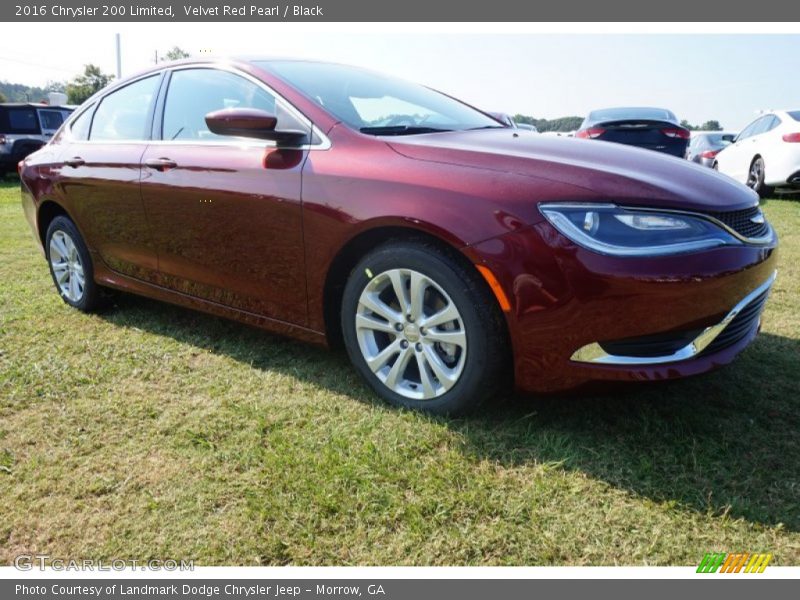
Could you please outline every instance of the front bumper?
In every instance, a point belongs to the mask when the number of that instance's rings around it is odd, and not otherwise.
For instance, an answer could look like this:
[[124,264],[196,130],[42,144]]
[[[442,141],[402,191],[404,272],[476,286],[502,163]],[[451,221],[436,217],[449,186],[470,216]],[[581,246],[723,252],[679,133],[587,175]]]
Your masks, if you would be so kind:
[[[468,248],[470,259],[491,269],[508,298],[512,308],[506,315],[513,350],[516,386],[524,391],[547,392],[570,389],[595,380],[645,381],[675,378],[704,372],[732,361],[754,338],[758,329],[758,317],[734,339],[725,344],[713,343],[749,302],[770,284],[776,270],[777,242],[766,246],[728,246],[697,253],[651,258],[621,258],[600,255],[576,246],[545,221]],[[684,343],[666,353],[650,355],[645,361],[638,350],[632,360],[624,360],[625,354],[607,351],[608,346],[622,340],[683,336],[692,333]]]
[[692,359],[707,351],[710,352],[734,345],[759,327],[761,314],[777,274],[773,272],[769,279],[743,298],[719,323],[691,332],[691,340],[686,343],[686,334],[682,332],[672,335],[641,337],[621,342],[603,344],[599,342],[590,343],[576,350],[571,357],[571,361],[588,363],[625,366],[656,365],[677,362]]

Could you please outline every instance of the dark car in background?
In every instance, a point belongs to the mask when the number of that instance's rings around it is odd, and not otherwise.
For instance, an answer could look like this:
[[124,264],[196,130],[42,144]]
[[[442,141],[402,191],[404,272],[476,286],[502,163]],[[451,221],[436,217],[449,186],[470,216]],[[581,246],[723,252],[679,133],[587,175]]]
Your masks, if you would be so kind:
[[732,143],[736,136],[735,132],[696,132],[692,134],[686,154],[686,158],[691,161],[708,167],[712,167],[716,156],[722,150]]
[[72,111],[72,107],[60,106],[52,106],[40,103],[2,103],[0,107],[0,179],[8,172],[15,172],[19,161],[40,148],[53,136]]
[[690,137],[690,131],[680,125],[675,114],[664,108],[632,107],[630,108],[610,108],[591,111],[574,136],[578,138],[593,139],[635,146],[669,154],[677,157],[684,158]]

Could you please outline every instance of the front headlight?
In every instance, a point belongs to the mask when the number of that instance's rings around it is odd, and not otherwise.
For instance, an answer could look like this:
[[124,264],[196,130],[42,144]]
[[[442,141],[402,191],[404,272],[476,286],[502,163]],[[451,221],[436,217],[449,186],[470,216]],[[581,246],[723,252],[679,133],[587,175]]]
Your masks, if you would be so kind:
[[554,204],[540,204],[539,210],[557,230],[578,245],[598,253],[619,256],[659,256],[691,252],[726,245],[741,245],[740,241],[713,222],[697,216],[646,209],[629,209],[610,204]]

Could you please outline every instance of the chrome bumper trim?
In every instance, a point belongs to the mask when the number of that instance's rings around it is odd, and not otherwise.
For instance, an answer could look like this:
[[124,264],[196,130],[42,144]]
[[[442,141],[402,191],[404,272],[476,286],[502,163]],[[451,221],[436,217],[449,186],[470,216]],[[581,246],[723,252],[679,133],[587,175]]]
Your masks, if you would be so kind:
[[708,327],[691,342],[673,353],[668,355],[645,357],[614,355],[607,353],[596,341],[580,348],[572,354],[571,361],[596,364],[631,366],[642,365],[650,365],[683,361],[694,357],[700,353],[714,341],[746,306],[761,294],[770,289],[776,278],[778,271],[774,271],[767,281],[759,286],[740,301],[718,324]]

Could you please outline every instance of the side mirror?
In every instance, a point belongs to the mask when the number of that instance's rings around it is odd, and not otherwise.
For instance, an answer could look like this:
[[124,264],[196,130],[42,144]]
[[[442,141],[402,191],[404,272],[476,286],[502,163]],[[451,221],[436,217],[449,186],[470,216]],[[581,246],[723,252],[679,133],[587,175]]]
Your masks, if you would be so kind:
[[297,145],[307,141],[308,133],[300,130],[276,130],[277,117],[263,110],[247,108],[232,108],[210,112],[205,117],[205,122],[211,132],[219,135],[271,140],[279,143]]

